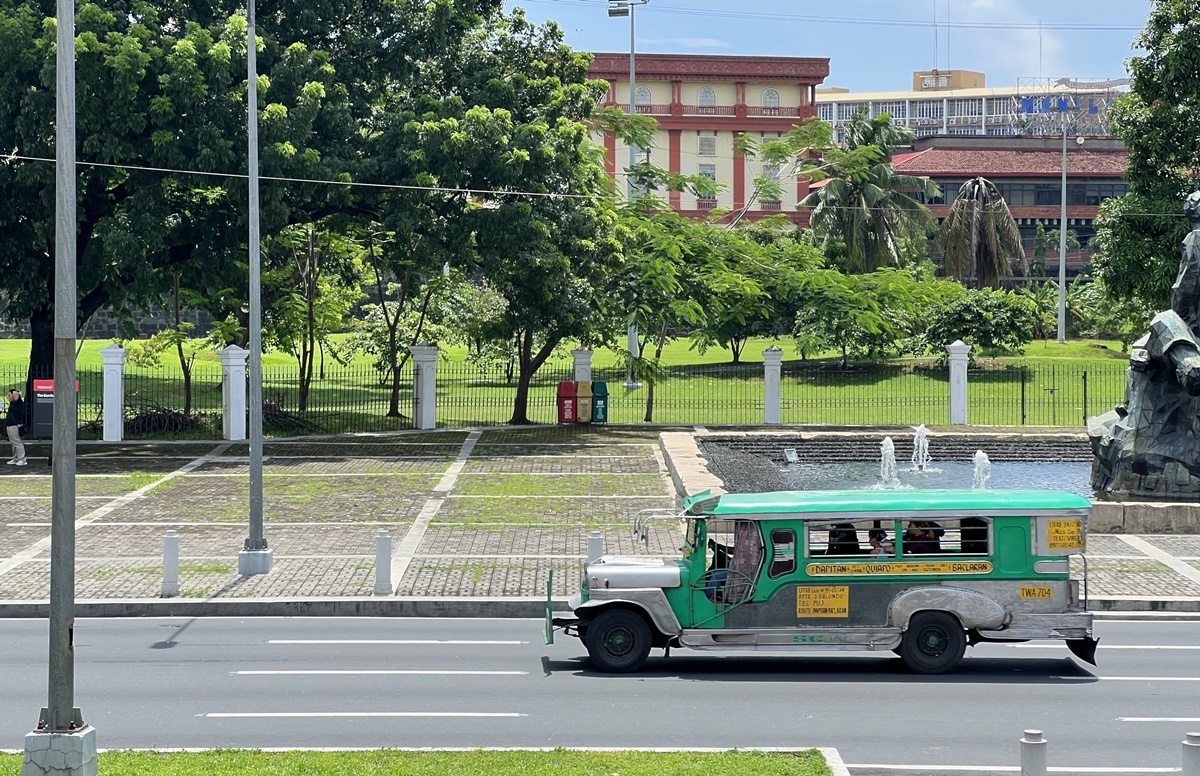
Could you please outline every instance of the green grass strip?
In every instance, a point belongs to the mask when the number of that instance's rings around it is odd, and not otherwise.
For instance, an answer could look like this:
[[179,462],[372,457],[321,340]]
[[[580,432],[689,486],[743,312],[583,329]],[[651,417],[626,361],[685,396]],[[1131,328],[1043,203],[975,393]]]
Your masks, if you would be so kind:
[[[737,751],[717,753],[674,752],[588,752],[565,750],[542,752],[519,751],[409,752],[386,750],[343,752],[321,752],[303,751],[269,753],[251,750],[217,750],[213,751],[168,753],[115,751],[100,754],[99,771],[107,776],[229,776],[356,776],[360,774],[405,774],[409,776],[440,776],[453,773],[469,773],[493,776],[654,776],[741,776],[746,773],[761,776],[831,776],[831,772],[818,750],[784,753]],[[22,755],[0,755],[0,776],[17,776],[21,770]]]

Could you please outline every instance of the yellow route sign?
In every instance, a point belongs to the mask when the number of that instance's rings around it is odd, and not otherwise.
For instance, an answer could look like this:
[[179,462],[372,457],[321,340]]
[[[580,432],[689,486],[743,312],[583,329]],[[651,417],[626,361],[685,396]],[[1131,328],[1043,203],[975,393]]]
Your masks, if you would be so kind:
[[949,574],[986,574],[992,571],[992,564],[987,561],[895,561],[889,562],[845,563],[823,563],[809,564],[806,569],[808,576],[860,576],[883,575],[926,575]]
[[849,586],[798,586],[797,591],[797,618],[849,618]]
[[1083,529],[1083,523],[1079,520],[1047,520],[1047,548],[1054,550],[1072,550],[1084,548]]

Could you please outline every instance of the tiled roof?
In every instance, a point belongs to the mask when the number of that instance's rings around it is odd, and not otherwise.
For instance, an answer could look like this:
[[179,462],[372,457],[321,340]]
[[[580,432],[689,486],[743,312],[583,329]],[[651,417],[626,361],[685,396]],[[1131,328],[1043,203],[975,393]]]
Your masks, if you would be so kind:
[[[1051,149],[987,149],[931,148],[920,152],[896,155],[892,160],[897,172],[913,175],[937,176],[1032,177],[1057,177],[1061,175],[1062,151]],[[1075,176],[1119,177],[1127,168],[1127,154],[1124,150],[1079,148],[1073,144],[1068,149],[1068,174]]]

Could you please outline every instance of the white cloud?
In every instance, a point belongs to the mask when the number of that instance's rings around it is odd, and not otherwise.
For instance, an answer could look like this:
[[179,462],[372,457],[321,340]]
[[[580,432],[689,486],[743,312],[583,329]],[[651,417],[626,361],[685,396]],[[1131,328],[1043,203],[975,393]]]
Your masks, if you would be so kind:
[[710,38],[678,37],[678,38],[639,39],[640,43],[655,45],[668,44],[673,44],[689,48],[705,49],[718,48],[732,48],[731,44],[720,39]]
[[[950,68],[985,71],[990,86],[1015,86],[1019,77],[1102,77],[1098,75],[1073,73],[1067,63],[1067,44],[1060,31],[1030,29],[990,28],[950,28],[948,41],[942,43],[943,67],[948,46]],[[1012,0],[954,0],[950,5],[952,22],[1013,23],[1037,25],[1039,19],[1022,8],[1023,3]]]

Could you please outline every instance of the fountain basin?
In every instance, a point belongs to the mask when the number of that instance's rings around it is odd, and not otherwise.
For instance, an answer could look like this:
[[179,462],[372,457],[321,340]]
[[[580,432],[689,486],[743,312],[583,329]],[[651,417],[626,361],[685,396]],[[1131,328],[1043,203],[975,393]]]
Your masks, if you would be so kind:
[[[678,500],[708,490],[715,493],[735,492],[734,481],[740,478],[710,464],[706,449],[718,444],[735,452],[721,466],[745,469],[741,475],[762,482],[758,490],[809,489],[857,487],[846,479],[855,476],[864,488],[879,482],[881,441],[886,435],[894,438],[896,453],[903,460],[912,444],[912,429],[863,429],[845,430],[805,430],[734,432],[710,431],[706,433],[670,432],[660,433],[660,445]],[[924,473],[913,471],[908,463],[898,468],[901,487],[970,487],[973,469],[971,458],[976,450],[985,450],[991,459],[991,487],[1039,487],[1068,490],[1093,498],[1094,506],[1088,530],[1100,533],[1200,533],[1200,503],[1115,500],[1094,497],[1089,482],[1091,455],[1087,437],[1081,433],[1021,434],[973,431],[930,432],[932,460]],[[796,450],[797,463],[789,465],[811,484],[790,480],[784,448]],[[945,474],[953,478],[953,484],[931,479]],[[831,468],[834,462],[847,468]]]

